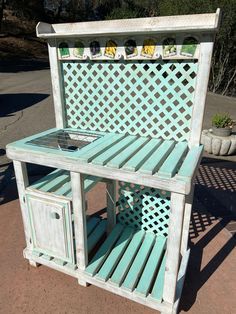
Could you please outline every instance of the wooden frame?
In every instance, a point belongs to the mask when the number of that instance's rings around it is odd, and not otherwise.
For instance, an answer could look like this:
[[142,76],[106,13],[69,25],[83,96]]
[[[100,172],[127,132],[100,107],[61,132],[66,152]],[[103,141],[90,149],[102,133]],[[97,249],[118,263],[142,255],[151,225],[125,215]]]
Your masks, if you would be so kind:
[[[113,133],[113,139],[108,141],[108,145],[89,144],[91,148],[86,158],[86,149],[72,153],[65,151],[54,151],[46,148],[34,146],[27,146],[27,142],[35,136],[8,145],[7,150],[8,157],[13,159],[14,163],[25,231],[27,247],[24,252],[25,257],[29,259],[32,266],[41,263],[64,272],[78,278],[79,284],[85,286],[90,283],[158,310],[166,314],[176,314],[177,312],[190,252],[188,248],[188,236],[193,196],[193,183],[201,158],[203,148],[200,144],[200,139],[213,46],[214,36],[219,27],[220,9],[216,13],[195,15],[146,18],[142,19],[122,20],[51,25],[46,23],[39,23],[36,29],[38,37],[48,39],[49,55],[51,68],[52,86],[57,130],[67,128],[67,121],[63,88],[63,73],[60,63],[64,58],[58,54],[60,40],[73,40],[79,38],[92,40],[98,38],[103,39],[116,37],[121,42],[132,36],[142,39],[144,35],[163,38],[177,33],[180,39],[192,35],[197,38],[199,44],[195,54],[188,56],[181,54],[179,44],[177,55],[164,58],[164,52],[162,58],[168,61],[174,60],[180,62],[185,59],[196,61],[198,65],[196,73],[196,83],[194,87],[194,94],[188,143],[177,146],[173,143],[166,141],[161,157],[158,151],[149,157],[160,158],[159,163],[150,162],[148,157],[144,159],[141,167],[126,167],[124,163],[136,154],[138,143],[134,135],[116,135],[127,144],[118,145],[117,152],[110,152],[110,158],[97,160],[96,157],[106,154],[115,142],[119,141]],[[116,239],[113,232],[118,225],[120,234],[129,234],[130,240],[133,236],[130,230],[122,229],[116,221],[116,180],[132,184],[136,184],[171,192],[170,205],[170,215],[166,251],[162,257],[158,266],[158,274],[163,282],[163,293],[160,301],[151,294],[147,295],[127,289],[121,285],[116,285],[109,279],[105,282],[96,272],[89,274],[87,231],[84,179],[85,175],[94,175],[105,179],[107,190],[107,205],[108,233],[107,242],[108,250],[104,253],[104,261],[109,255],[110,261],[115,255],[121,257],[122,249],[118,253],[113,251],[111,239],[115,243]],[[76,265],[56,265],[50,259],[46,260],[39,254],[33,254],[27,209],[24,198],[28,183],[25,162],[41,164],[70,171],[72,190],[72,199],[74,214],[74,231],[76,247]],[[129,63],[129,57],[125,55],[124,43],[122,47],[118,47],[120,52],[113,58],[117,61],[125,59],[124,66]],[[156,53],[151,56],[152,61],[161,60],[160,44],[157,44]],[[97,62],[109,59],[104,52],[91,59]],[[142,52],[138,55],[133,54],[134,60],[149,60]],[[122,152],[124,154],[113,163],[106,162]],[[133,148],[132,154],[126,155],[128,146]],[[90,58],[87,54],[80,59],[84,62]],[[145,138],[140,140],[141,146],[149,141]],[[79,61],[74,57],[70,57],[67,62]],[[152,166],[142,168],[148,160]],[[101,136],[106,136],[106,132],[97,130]],[[41,133],[40,136],[49,134],[52,130]],[[121,246],[125,248],[127,238]],[[151,245],[157,241],[155,236]],[[175,146],[174,153],[170,154]],[[177,161],[174,154],[178,155]],[[137,48],[141,51],[141,46]]]
[[217,12],[210,14],[186,15],[146,18],[103,21],[97,22],[91,22],[67,24],[55,24],[39,23],[36,28],[37,36],[43,38],[68,37],[77,35],[84,36],[101,36],[115,34],[125,34],[127,35],[139,33],[160,33],[183,32],[189,31],[190,32],[216,32],[219,26],[220,10],[217,8]]

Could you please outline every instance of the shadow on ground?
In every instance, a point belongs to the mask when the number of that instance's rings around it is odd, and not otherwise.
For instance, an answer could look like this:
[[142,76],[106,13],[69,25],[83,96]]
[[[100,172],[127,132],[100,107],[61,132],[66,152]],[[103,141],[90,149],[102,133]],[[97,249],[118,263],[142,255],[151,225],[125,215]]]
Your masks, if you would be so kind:
[[49,69],[49,64],[48,60],[30,60],[18,59],[16,60],[4,60],[0,61],[0,72],[5,73],[15,73],[25,71],[35,71],[40,70]]
[[13,114],[38,103],[50,96],[49,94],[33,93],[22,93],[18,94],[0,94],[0,117],[12,116],[15,115]]
[[[14,163],[10,162],[9,163],[4,165],[0,165],[0,175],[2,175],[2,178],[0,186],[0,205],[2,205],[18,198],[18,194],[16,184],[14,172],[13,164]],[[27,166],[27,170],[29,178],[29,182],[30,184],[44,176],[53,170],[53,168],[28,163]],[[4,169],[1,174],[1,168],[5,168]]]
[[[221,232],[223,228],[227,228],[229,223],[236,220],[236,163],[210,158],[203,158],[196,181],[193,208],[190,229],[190,241],[191,253],[182,296],[180,306],[180,310],[188,311],[196,301],[198,291],[208,280],[236,246],[236,234],[232,232],[232,236],[228,241],[207,264],[201,270],[204,250],[209,243]],[[207,233],[196,242],[196,240],[202,233],[207,231],[208,228],[210,229]],[[215,227],[209,228],[213,223]]]

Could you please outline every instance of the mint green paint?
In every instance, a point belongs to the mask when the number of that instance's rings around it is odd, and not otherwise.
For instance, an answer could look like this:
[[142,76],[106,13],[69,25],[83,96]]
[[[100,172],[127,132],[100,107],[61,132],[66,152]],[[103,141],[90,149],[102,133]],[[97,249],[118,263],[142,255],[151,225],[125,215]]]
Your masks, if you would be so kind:
[[16,143],[18,145],[20,143],[24,143],[28,141],[33,140],[39,137],[44,136],[51,133],[52,132],[54,132],[60,129],[54,128],[47,130],[33,135],[22,139],[11,143],[7,145],[7,149],[9,146],[9,148],[11,147],[15,147]]
[[[30,188],[41,191],[50,193],[61,196],[65,196],[70,198],[72,197],[72,193],[70,177],[70,172],[58,169],[57,169],[31,185],[30,184]],[[100,181],[101,181],[101,178],[99,177],[89,175],[84,177],[84,192],[86,193]]]
[[116,134],[111,134],[104,137],[103,141],[100,141],[99,145],[96,146],[91,148],[86,152],[83,152],[83,153],[80,158],[80,160],[82,160],[86,162],[90,162],[91,160],[95,158],[99,155],[103,153],[112,146],[114,145],[126,135]]
[[91,161],[93,162],[91,163],[98,165],[106,165],[108,161],[115,157],[115,156],[121,152],[127,147],[134,142],[137,138],[134,136],[127,136],[123,139],[122,139],[117,143],[105,151],[97,157]]
[[127,161],[122,168],[122,169],[132,171],[137,171],[153,153],[161,143],[161,140],[159,139],[152,138],[149,142],[144,145],[138,152],[137,154],[136,154]]
[[91,233],[99,223],[100,221],[101,220],[97,217],[93,217],[89,218],[89,219],[87,223],[87,235],[89,236]]
[[155,240],[155,236],[151,233],[146,233],[144,240],[132,264],[124,281],[122,285],[122,287],[130,291],[133,291],[139,279],[147,260]]
[[[56,158],[61,156],[70,158],[78,160],[78,158],[89,150],[92,149],[97,146],[100,145],[101,142],[105,141],[113,135],[109,134],[105,134],[100,138],[83,147],[77,151],[73,151],[73,152],[64,150],[47,148],[34,145],[27,144],[25,143],[29,141],[37,138],[41,136],[46,135],[50,133],[61,129],[51,129],[46,132],[40,133],[12,143],[7,146],[12,149],[25,151],[30,154],[31,152],[34,153],[39,153],[46,156],[50,155]],[[80,130],[77,131],[81,132],[85,132],[86,131]]]
[[145,234],[146,233],[142,230],[138,231],[136,231],[126,250],[123,255],[110,279],[113,284],[120,286],[124,279],[136,255],[138,250],[140,247]]
[[71,194],[71,182],[69,181],[70,179],[68,175],[68,182],[67,182],[57,189],[54,193],[55,194],[61,196],[72,197],[70,196]]
[[178,179],[183,179],[181,180],[187,181],[191,180],[192,177],[196,167],[196,161],[198,161],[200,156],[201,156],[203,149],[203,145],[199,145],[192,148],[191,149],[188,153],[185,159],[182,164],[178,173]]
[[157,276],[151,293],[151,297],[159,301],[162,301],[163,292],[164,284],[165,265],[166,263],[166,253],[164,257],[162,260]]
[[93,130],[107,132],[126,133],[143,136],[160,137],[167,139],[173,139],[178,141],[187,140],[190,132],[191,120],[197,69],[197,63],[192,60],[171,60],[167,61],[159,60],[151,61],[147,60],[109,61],[77,61],[65,60],[61,62],[61,68],[63,80],[63,90],[65,98],[65,106],[66,126],[73,128],[77,128],[87,130]]
[[115,268],[124,252],[128,245],[132,237],[133,233],[133,229],[128,227],[129,228],[125,228],[120,237],[116,243],[108,257],[101,268],[97,274],[98,278],[102,280],[107,281]]
[[175,144],[175,142],[171,140],[167,140],[162,143],[140,168],[139,171],[142,173],[149,174],[153,174],[158,171],[160,167],[173,148]]
[[29,186],[32,188],[35,189],[39,189],[52,180],[53,180],[64,173],[66,173],[65,171],[58,169],[54,171],[53,171],[45,176],[39,180],[38,180]]
[[57,172],[57,177],[51,180],[47,180],[47,181],[44,185],[40,187],[40,190],[45,192],[49,192],[53,193],[54,192],[64,184],[70,179],[69,173],[66,171],[60,171],[62,172]]
[[149,140],[148,138],[140,137],[134,142],[123,150],[118,154],[110,161],[107,164],[107,166],[114,168],[121,168],[130,157],[131,156],[136,153],[138,154],[140,149],[142,148],[145,143]]
[[176,173],[180,164],[181,164],[182,160],[188,149],[188,145],[187,142],[178,142],[175,147],[170,154],[166,159],[160,168],[158,172],[158,175],[166,178],[170,178],[174,176]]
[[87,242],[88,253],[90,253],[92,250],[102,237],[105,234],[107,226],[107,222],[106,220],[102,220],[95,228],[89,236]]
[[117,224],[112,231],[108,237],[101,246],[100,248],[92,259],[90,263],[88,265],[85,271],[92,276],[94,276],[102,265],[105,260],[110,252],[113,246],[119,237],[125,227],[120,224]]
[[163,254],[166,242],[166,238],[161,236],[157,236],[155,244],[152,250],[143,272],[136,289],[135,292],[145,297],[148,295],[152,283],[157,270],[160,264]]

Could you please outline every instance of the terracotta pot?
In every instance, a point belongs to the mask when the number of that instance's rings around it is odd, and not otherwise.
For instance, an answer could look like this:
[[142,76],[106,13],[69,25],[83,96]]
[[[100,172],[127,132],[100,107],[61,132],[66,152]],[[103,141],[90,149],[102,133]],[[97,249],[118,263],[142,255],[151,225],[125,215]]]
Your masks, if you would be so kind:
[[230,135],[232,131],[233,130],[229,127],[223,128],[219,128],[213,127],[212,130],[214,135],[222,137],[226,137],[230,136]]

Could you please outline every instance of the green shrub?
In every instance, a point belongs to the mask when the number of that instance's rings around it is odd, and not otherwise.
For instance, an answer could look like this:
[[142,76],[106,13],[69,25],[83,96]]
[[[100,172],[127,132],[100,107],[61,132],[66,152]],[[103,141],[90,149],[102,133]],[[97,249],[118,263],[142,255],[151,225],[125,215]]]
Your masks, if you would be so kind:
[[212,125],[216,127],[217,128],[222,128],[231,127],[233,125],[233,121],[228,114],[224,113],[222,114],[215,114],[212,118]]

